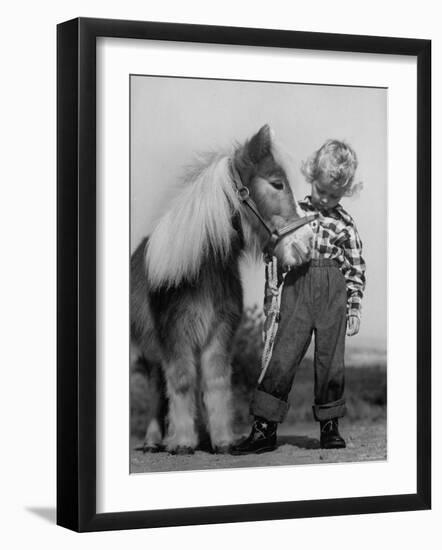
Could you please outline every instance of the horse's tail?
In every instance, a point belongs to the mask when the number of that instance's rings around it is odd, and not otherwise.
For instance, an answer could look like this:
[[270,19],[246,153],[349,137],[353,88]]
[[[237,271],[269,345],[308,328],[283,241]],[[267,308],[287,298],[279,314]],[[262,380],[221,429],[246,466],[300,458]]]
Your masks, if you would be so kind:
[[140,353],[149,360],[156,361],[160,361],[160,356],[154,329],[154,323],[149,302],[149,294],[148,279],[146,275],[145,256],[145,252],[150,240],[145,237],[131,256],[130,283],[130,315],[131,337],[132,344],[137,347]]

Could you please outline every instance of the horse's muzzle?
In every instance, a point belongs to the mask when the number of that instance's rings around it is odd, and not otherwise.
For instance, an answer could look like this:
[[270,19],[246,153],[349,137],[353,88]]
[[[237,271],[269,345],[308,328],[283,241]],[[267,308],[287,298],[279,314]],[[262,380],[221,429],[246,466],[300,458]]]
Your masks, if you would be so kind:
[[309,261],[310,261],[312,253],[311,250],[311,245],[305,245],[294,240],[291,244],[292,248],[292,253],[296,261],[296,265],[300,265]]
[[313,239],[313,232],[309,224],[308,224],[301,227],[287,237],[282,244],[283,245],[282,256],[282,264],[287,267],[294,267],[310,261],[312,255]]

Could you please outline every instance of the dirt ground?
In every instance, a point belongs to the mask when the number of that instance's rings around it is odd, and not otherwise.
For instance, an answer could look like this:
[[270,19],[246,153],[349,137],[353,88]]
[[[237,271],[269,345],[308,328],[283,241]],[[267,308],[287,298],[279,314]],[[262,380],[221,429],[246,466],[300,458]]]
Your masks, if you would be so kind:
[[131,440],[131,473],[197,470],[244,467],[270,466],[304,464],[374,461],[387,460],[386,421],[367,424],[355,423],[347,423],[343,421],[340,427],[341,432],[347,442],[347,448],[340,450],[323,450],[319,448],[318,427],[316,423],[305,423],[294,426],[281,426],[278,432],[278,446],[275,451],[259,455],[234,456],[230,455],[217,455],[197,450],[194,455],[182,456],[173,456],[166,452],[154,453],[145,453],[136,449],[142,442],[136,439]]

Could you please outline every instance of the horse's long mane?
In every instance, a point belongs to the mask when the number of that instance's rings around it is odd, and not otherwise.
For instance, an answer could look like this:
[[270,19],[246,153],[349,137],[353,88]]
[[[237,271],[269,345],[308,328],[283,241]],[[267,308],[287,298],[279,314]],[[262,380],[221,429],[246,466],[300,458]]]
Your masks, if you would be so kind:
[[170,287],[178,284],[183,280],[190,281],[196,277],[203,261],[210,252],[222,260],[226,259],[231,251],[234,230],[232,226],[232,215],[241,208],[230,174],[228,155],[209,154],[200,158],[199,162],[188,171],[184,187],[175,200],[172,206],[159,220],[149,240],[146,252],[147,274],[150,288],[154,289],[161,286]]

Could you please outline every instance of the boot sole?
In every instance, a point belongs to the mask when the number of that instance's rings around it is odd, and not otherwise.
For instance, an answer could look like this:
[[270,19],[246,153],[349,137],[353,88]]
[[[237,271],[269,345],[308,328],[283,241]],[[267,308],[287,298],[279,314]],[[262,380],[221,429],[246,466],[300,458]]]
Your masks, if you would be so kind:
[[331,445],[326,445],[326,446],[321,445],[320,449],[329,449],[327,450],[334,449],[341,449],[346,448],[346,444],[339,444],[333,445],[333,444]]
[[266,447],[252,451],[237,451],[233,450],[229,453],[234,456],[241,456],[253,454],[262,454],[268,452],[274,451],[277,447],[275,446],[271,446],[273,447]]

